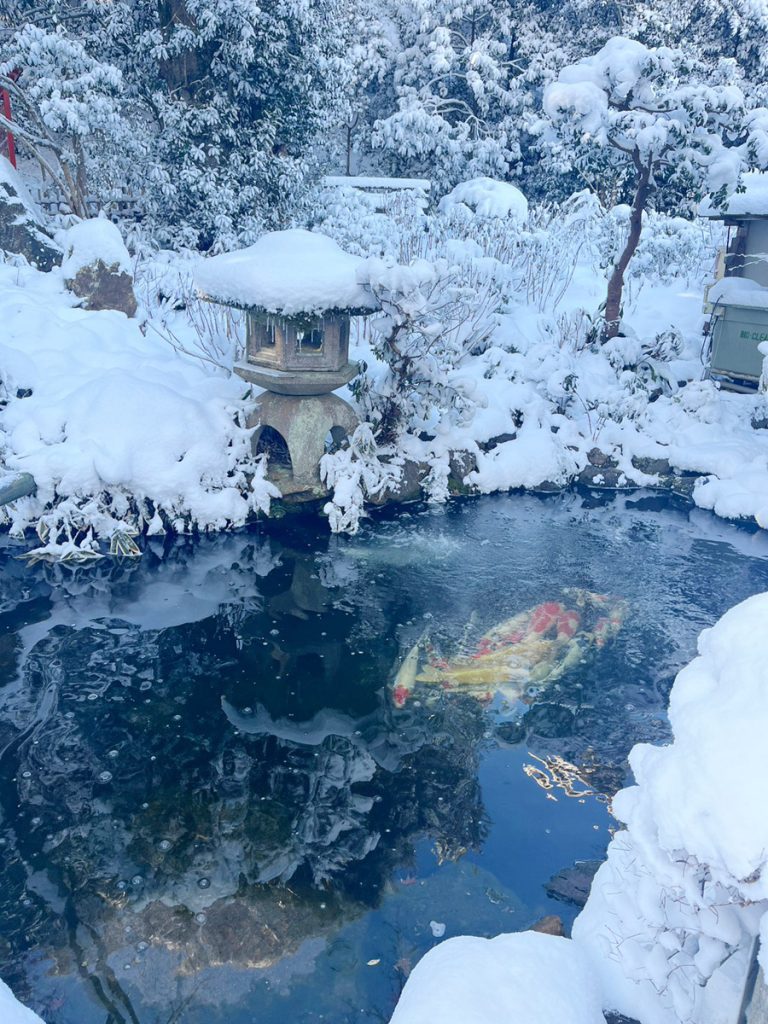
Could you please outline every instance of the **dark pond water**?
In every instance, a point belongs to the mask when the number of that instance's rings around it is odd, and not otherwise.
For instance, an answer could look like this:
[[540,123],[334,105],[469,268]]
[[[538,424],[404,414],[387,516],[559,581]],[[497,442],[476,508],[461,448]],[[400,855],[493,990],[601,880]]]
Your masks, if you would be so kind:
[[[545,894],[548,878],[577,859],[602,857],[612,825],[605,802],[626,780],[626,755],[633,742],[666,740],[665,702],[675,671],[694,654],[696,634],[736,602],[768,587],[768,537],[641,497],[593,507],[575,495],[542,500],[532,496],[492,498],[380,520],[353,539],[330,538],[320,529],[296,524],[150,549],[139,563],[102,565],[80,572],[22,563],[10,541],[0,551],[0,975],[51,1024],[218,1024],[387,1021],[411,966],[444,934],[491,934],[525,928],[544,914],[560,913],[568,924],[576,911]],[[398,709],[390,685],[400,660],[425,631],[448,657],[501,621],[542,602],[557,601],[569,586],[616,594],[628,601],[628,616],[618,636],[549,685],[486,700],[425,685]]]

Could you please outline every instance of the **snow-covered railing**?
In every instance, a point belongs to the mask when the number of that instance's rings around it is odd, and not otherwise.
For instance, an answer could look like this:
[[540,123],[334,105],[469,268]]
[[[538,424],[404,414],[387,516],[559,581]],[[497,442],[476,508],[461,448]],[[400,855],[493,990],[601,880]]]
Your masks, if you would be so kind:
[[430,179],[368,176],[324,176],[323,184],[330,187],[351,187],[370,192],[420,191],[426,193],[432,188]]
[[[86,202],[90,215],[95,217],[103,210],[112,219],[141,221],[145,215],[141,200],[132,194],[128,189],[123,187],[111,198],[105,201],[99,201],[92,197],[87,198]],[[40,208],[51,214],[71,212],[68,204],[55,187],[48,185],[29,186],[34,200]]]

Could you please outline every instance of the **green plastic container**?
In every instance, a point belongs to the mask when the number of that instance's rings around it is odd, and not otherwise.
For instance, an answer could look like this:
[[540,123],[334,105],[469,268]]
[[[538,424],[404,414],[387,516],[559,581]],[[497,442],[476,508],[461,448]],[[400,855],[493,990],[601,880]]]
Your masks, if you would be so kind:
[[757,387],[762,372],[763,356],[757,346],[762,342],[768,342],[768,309],[736,305],[719,305],[715,306],[715,317],[712,330],[712,342],[709,371],[712,378],[721,381],[727,387],[737,390],[752,390]]

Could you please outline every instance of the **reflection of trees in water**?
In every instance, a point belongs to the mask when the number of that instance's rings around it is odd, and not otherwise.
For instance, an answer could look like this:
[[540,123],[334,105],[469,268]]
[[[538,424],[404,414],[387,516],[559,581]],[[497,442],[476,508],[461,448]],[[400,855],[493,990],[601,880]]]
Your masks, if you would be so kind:
[[[369,605],[381,616],[381,595],[325,587],[309,556],[270,548],[269,558],[253,540],[230,547],[231,562],[207,565],[198,585],[166,566],[159,581],[134,568],[122,594],[107,586],[91,604],[74,576],[68,593],[54,593],[53,626],[26,638],[18,666],[23,685],[7,693],[0,719],[0,737],[9,736],[0,759],[1,832],[7,854],[0,908],[0,974],[25,988],[16,966],[26,949],[49,950],[60,973],[84,972],[115,1021],[135,1019],[110,964],[146,943],[170,956],[171,973],[190,975],[214,964],[269,967],[297,950],[307,937],[322,935],[375,903],[393,866],[409,856],[414,840],[428,834],[447,858],[479,844],[485,828],[477,777],[477,748],[484,728],[482,710],[472,701],[393,711],[382,688],[394,654],[394,642],[356,653]],[[146,628],[163,587],[171,600],[215,605],[194,622],[184,622],[183,608],[164,630]],[[270,568],[259,577],[254,560]]]

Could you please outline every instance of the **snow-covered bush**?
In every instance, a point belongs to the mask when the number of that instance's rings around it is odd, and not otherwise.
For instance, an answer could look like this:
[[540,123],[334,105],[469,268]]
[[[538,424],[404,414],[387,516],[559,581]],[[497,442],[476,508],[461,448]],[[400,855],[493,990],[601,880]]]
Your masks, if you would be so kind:
[[371,192],[350,186],[333,185],[319,189],[316,199],[317,229],[334,238],[344,250],[362,256],[371,255],[406,263],[417,257],[428,257],[433,220],[426,212],[427,201],[420,189],[401,189],[377,192]]
[[574,940],[588,952],[604,986],[605,1005],[649,1024],[730,1020],[740,1000],[750,946],[768,912],[768,818],[762,784],[752,785],[768,773],[764,735],[768,712],[766,679],[768,595],[761,594],[732,609],[699,639],[699,656],[678,675],[671,693],[669,714],[674,738],[670,746],[638,745],[629,758],[637,784],[620,792],[613,801],[614,814],[628,826],[612,839],[607,860],[595,878],[587,906],[574,925]]
[[465,360],[484,352],[496,325],[500,295],[493,278],[472,273],[472,266],[420,260],[406,267],[371,259],[366,268],[367,283],[384,311],[372,321],[372,351],[385,368],[382,373],[364,373],[355,383],[355,397],[381,443],[392,444],[403,430],[415,433],[433,430],[435,422],[465,424],[473,417],[475,384],[464,371]]
[[244,523],[255,510],[266,511],[277,490],[265,477],[266,465],[251,453],[251,430],[246,427],[246,386],[225,371],[173,350],[152,331],[114,311],[93,312],[72,308],[74,297],[63,289],[60,276],[0,265],[0,316],[4,325],[0,361],[10,400],[0,411],[0,457],[9,470],[33,475],[38,493],[2,508],[2,520],[17,534],[37,528],[46,554],[75,555],[112,545],[116,550],[131,548],[130,537],[140,533],[221,529]]
[[361,423],[350,438],[347,446],[323,456],[320,466],[321,479],[332,491],[330,500],[324,507],[332,533],[357,533],[360,518],[364,515],[365,499],[377,497],[387,490],[395,487],[401,478],[402,461],[390,451],[382,450],[368,423]]

